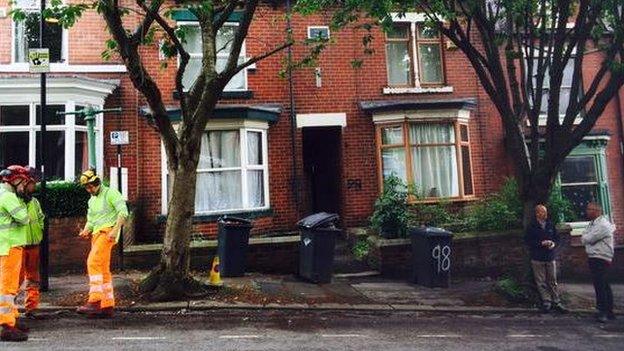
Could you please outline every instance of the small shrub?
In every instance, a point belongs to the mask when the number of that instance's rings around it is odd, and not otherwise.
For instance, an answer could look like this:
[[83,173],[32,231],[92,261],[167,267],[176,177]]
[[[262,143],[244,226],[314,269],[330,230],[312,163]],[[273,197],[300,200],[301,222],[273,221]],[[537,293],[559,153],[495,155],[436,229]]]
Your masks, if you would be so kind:
[[89,195],[81,186],[76,183],[70,182],[49,182],[46,187],[45,198],[40,195],[40,187],[35,195],[41,202],[44,212],[48,218],[55,218],[78,217],[86,216],[87,210],[87,203],[89,199]]
[[384,188],[382,194],[376,201],[374,205],[374,211],[370,220],[373,228],[377,229],[382,236],[389,237],[404,236],[407,231],[407,227],[410,216],[407,202],[408,194],[407,187],[401,179],[393,175],[386,179],[384,183]]
[[517,279],[507,276],[496,281],[495,290],[509,301],[514,303],[531,304],[533,305],[539,302],[539,297],[534,289],[529,286],[530,285],[520,283]]
[[370,244],[366,238],[357,241],[353,247],[352,252],[354,256],[357,260],[361,261],[365,260],[368,255],[370,251]]
[[447,204],[443,202],[435,204],[417,204],[411,207],[411,211],[412,215],[410,219],[410,226],[419,226],[423,225],[440,227],[452,221],[452,216],[447,209]]
[[473,225],[475,230],[484,231],[507,230],[521,227],[521,220],[509,207],[505,202],[495,196],[494,195],[473,207],[468,215],[472,218],[467,222],[471,225]]

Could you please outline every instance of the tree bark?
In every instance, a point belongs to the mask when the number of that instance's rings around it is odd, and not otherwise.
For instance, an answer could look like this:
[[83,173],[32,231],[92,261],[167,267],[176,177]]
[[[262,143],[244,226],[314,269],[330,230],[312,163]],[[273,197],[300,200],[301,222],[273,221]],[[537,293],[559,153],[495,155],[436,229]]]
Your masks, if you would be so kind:
[[526,229],[531,222],[535,219],[535,206],[540,204],[547,205],[550,193],[554,182],[547,177],[539,175],[535,176],[523,177],[518,176],[519,182],[519,190],[523,205],[523,227]]
[[188,145],[178,148],[185,151],[178,155],[178,168],[169,171],[173,177],[173,182],[171,196],[168,206],[168,212],[160,263],[141,284],[141,290],[151,301],[159,301],[178,300],[203,291],[202,284],[192,278],[189,273],[190,267],[190,242],[192,230],[192,217],[194,213],[194,208],[196,188],[197,168],[199,153],[189,151],[194,148]]

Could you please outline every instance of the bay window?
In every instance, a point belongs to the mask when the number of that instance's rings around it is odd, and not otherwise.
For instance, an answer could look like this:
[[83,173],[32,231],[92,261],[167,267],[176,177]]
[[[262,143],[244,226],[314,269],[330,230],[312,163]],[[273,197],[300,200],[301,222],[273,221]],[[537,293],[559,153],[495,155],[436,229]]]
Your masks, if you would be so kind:
[[395,124],[378,125],[377,129],[382,179],[394,175],[413,187],[419,199],[454,198],[461,198],[473,195],[472,175],[468,134],[468,125],[455,122],[414,122],[409,121]]
[[[72,102],[68,102],[64,104],[50,104],[47,109],[46,120],[48,125],[45,142],[43,146],[46,150],[46,175],[51,179],[57,179],[74,180],[76,176],[88,167],[87,136],[87,129],[83,120],[72,115],[58,116],[57,112],[80,110],[85,107]],[[14,164],[35,166],[40,167],[41,163],[39,147],[41,135],[41,118],[40,107],[37,103],[13,105],[0,105],[0,163],[6,166]],[[96,123],[96,138],[101,139],[101,117],[98,117],[98,123]]]
[[[267,135],[265,129],[244,128],[230,128],[224,127],[223,129],[207,130],[202,137],[200,158],[197,170],[197,185],[195,201],[195,210],[197,215],[208,215],[212,214],[267,209],[269,205],[268,188],[268,160]],[[167,174],[167,195],[170,196],[171,186],[171,177]]]

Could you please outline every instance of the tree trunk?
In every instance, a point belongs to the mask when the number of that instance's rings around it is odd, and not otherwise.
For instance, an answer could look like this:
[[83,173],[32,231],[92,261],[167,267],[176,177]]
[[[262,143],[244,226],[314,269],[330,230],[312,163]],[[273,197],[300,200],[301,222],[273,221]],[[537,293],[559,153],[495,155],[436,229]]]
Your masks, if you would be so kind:
[[193,153],[189,152],[180,155],[177,169],[173,170],[174,177],[170,201],[168,205],[168,213],[160,263],[141,284],[141,290],[151,301],[163,301],[184,299],[194,292],[202,289],[201,283],[194,280],[189,274],[190,260],[190,241],[192,230],[192,218],[194,211],[198,157],[192,157]]
[[520,194],[523,204],[523,227],[526,229],[535,218],[535,207],[540,204],[547,205],[549,199],[549,195],[552,187],[552,182],[539,176],[533,176],[531,179],[519,182],[520,189]]

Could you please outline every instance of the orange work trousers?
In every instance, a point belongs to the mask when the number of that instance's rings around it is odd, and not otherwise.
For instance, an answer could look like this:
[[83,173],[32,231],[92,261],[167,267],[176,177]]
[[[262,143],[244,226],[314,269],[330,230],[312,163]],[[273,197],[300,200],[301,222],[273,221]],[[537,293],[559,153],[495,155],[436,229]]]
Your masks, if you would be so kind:
[[89,295],[88,302],[93,303],[100,302],[100,308],[114,307],[115,304],[112,281],[112,275],[110,270],[111,252],[115,244],[115,240],[110,238],[109,235],[113,228],[105,228],[92,235],[91,244],[91,248],[87,260],[87,269],[89,277]]
[[0,325],[6,325],[11,327],[15,326],[18,310],[15,304],[15,297],[19,289],[20,274],[22,263],[23,247],[15,247],[10,249],[8,255],[4,256],[0,256]]
[[40,252],[39,245],[33,245],[29,246],[25,246],[23,252],[23,260],[20,278],[20,287],[25,283],[25,289],[26,293],[25,302],[25,308],[28,312],[33,311],[38,308],[40,300],[40,275],[39,270]]

